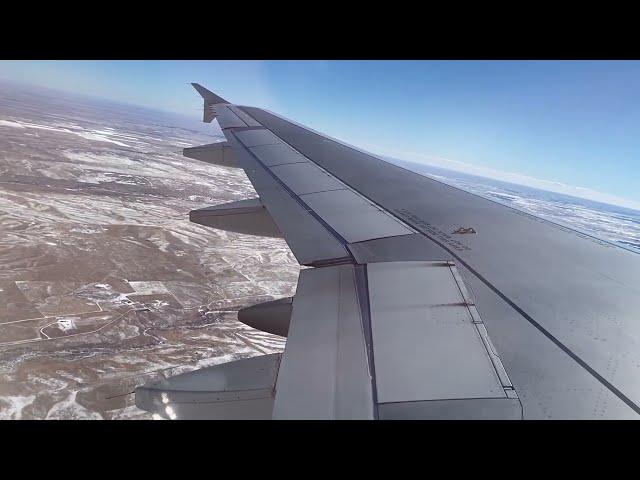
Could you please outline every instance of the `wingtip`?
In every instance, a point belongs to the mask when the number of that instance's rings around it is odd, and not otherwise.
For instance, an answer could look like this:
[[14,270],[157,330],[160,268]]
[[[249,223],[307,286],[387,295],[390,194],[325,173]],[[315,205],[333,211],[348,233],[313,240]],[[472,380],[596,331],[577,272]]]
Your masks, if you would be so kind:
[[228,101],[217,95],[212,92],[198,83],[192,82],[191,84],[198,93],[202,96],[206,103],[206,104],[211,105],[221,103],[229,103]]

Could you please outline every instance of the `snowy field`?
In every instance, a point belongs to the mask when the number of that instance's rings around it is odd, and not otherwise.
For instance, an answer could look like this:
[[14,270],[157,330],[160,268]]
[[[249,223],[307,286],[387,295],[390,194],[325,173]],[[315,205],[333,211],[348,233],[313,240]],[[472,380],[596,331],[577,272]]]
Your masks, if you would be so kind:
[[294,294],[299,267],[284,241],[223,232],[188,222],[189,210],[256,196],[243,171],[216,167],[182,157],[180,149],[224,139],[216,125],[202,124],[196,111],[192,119],[132,107],[0,83],[0,419],[82,419],[151,418],[135,407],[132,392],[137,385],[166,376],[231,360],[283,350],[284,339],[257,331],[237,322],[238,308]]

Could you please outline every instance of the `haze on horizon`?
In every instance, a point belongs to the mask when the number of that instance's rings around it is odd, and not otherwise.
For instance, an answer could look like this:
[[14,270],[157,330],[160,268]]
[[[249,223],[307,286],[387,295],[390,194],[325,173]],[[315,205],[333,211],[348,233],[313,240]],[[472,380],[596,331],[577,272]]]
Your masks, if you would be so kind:
[[0,79],[75,93],[186,115],[199,120],[202,101],[187,83],[196,80],[232,102],[263,107],[374,153],[633,209],[640,210],[640,170],[635,166],[640,153],[640,138],[637,127],[640,123],[640,62],[630,61],[235,61],[0,61]]

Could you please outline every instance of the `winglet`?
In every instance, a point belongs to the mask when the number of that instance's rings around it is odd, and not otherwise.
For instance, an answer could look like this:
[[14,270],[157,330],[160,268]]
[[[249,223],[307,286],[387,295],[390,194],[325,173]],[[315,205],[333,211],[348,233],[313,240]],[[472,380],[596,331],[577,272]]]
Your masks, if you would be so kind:
[[197,83],[190,83],[203,98],[206,105],[212,105],[222,103],[229,103],[228,101],[218,96],[204,87]]
[[218,104],[225,103],[229,103],[224,99],[218,96],[204,87],[197,83],[191,83],[196,90],[202,97],[204,99],[203,116],[203,122],[210,123],[214,119],[216,115],[215,110],[212,106]]

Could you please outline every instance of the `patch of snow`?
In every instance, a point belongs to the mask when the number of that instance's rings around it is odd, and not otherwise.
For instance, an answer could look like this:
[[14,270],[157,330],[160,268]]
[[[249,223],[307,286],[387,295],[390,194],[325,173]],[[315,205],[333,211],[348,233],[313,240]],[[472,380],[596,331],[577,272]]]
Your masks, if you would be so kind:
[[139,294],[168,294],[170,293],[167,289],[162,282],[156,281],[130,281],[129,283],[134,290]]
[[110,139],[105,136],[90,132],[71,132],[83,138],[91,140],[98,141],[115,144],[119,146],[130,147],[130,145]]
[[0,120],[0,126],[12,127],[13,128],[18,128],[22,129],[26,128],[25,126],[18,122],[9,121],[5,120]]
[[10,406],[5,411],[0,411],[0,419],[10,419],[17,420],[21,419],[22,415],[22,410],[27,406],[31,404],[35,400],[36,396],[34,395],[27,396],[3,396],[2,399],[9,402]]
[[82,226],[78,227],[75,227],[70,230],[71,232],[89,234],[101,233],[104,232],[104,228],[100,227],[98,228],[94,228],[86,226]]
[[61,128],[52,126],[36,124],[25,122],[16,122],[4,120],[0,120],[0,126],[5,126],[22,129],[26,128],[42,130],[63,133],[67,133],[79,136],[86,139],[116,144],[119,146],[130,147],[130,145],[107,138],[104,134],[94,133],[98,131],[85,131],[82,129],[78,130],[79,127],[73,130],[66,128]]
[[76,402],[77,391],[74,391],[63,400],[53,405],[47,414],[46,419],[104,419],[99,413],[90,411]]

